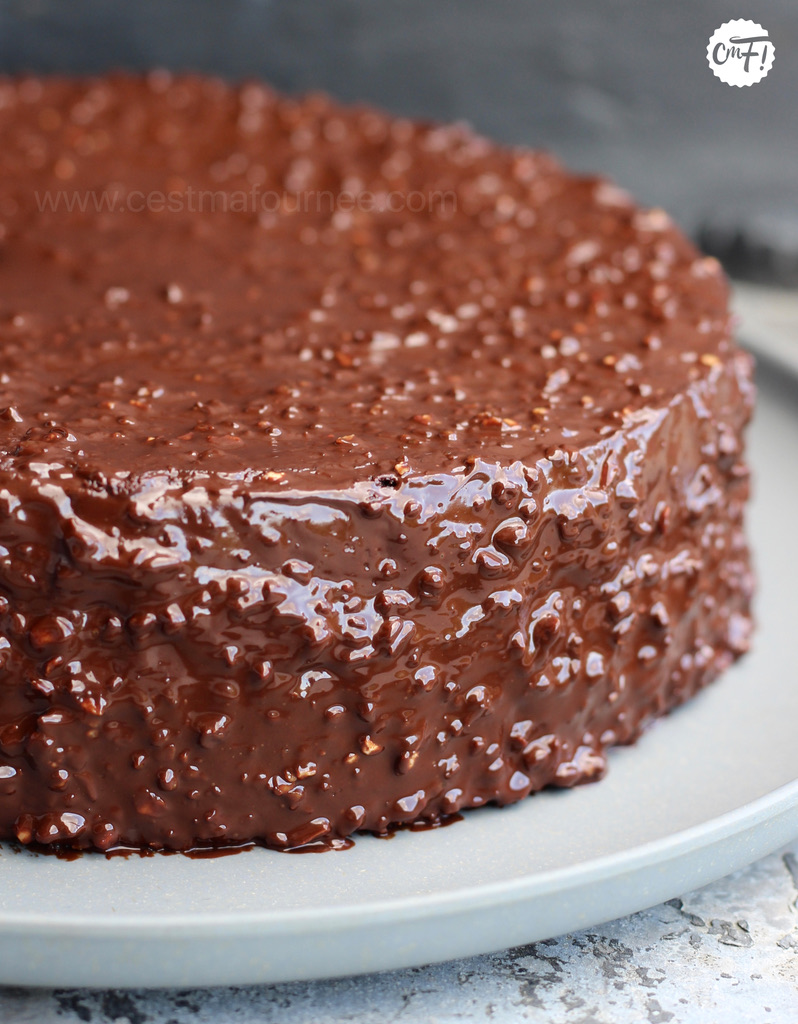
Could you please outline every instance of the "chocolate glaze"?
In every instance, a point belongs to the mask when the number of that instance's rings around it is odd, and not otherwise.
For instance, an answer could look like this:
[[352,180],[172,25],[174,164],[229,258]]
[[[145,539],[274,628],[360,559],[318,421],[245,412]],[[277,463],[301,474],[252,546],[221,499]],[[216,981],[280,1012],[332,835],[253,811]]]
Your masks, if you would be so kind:
[[[106,849],[120,844],[171,849],[254,840],[282,848],[520,799],[546,785],[568,786],[601,776],[608,745],[632,741],[648,721],[689,697],[747,648],[752,581],[741,522],[749,485],[740,439],[752,405],[751,364],[731,340],[726,285],[716,262],[701,257],[660,211],[644,211],[602,180],[572,177],[547,156],[496,147],[461,127],[431,127],[320,98],[282,99],[264,87],[158,75],[94,80],[4,80],[0,94],[0,838]],[[399,208],[353,209],[342,196],[366,191]],[[139,208],[154,193],[178,197],[167,210]],[[215,209],[198,212],[196,192],[216,192]]]

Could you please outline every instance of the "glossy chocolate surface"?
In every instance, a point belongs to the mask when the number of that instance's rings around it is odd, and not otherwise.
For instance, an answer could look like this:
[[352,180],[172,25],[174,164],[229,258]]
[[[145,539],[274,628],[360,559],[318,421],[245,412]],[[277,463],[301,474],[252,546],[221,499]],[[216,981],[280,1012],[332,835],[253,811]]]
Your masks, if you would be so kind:
[[495,147],[462,128],[412,123],[321,99],[285,100],[263,87],[157,74],[147,79],[4,81],[0,91],[0,838],[105,849],[120,844],[175,848],[256,840],[284,847],[518,799],[548,784],[569,785],[601,776],[606,746],[635,739],[642,727],[712,679],[747,647],[752,582],[741,523],[749,484],[740,439],[752,405],[751,363],[731,339],[725,282],[716,262],[701,257],[660,211],[643,211],[607,182],[570,176],[547,156]]

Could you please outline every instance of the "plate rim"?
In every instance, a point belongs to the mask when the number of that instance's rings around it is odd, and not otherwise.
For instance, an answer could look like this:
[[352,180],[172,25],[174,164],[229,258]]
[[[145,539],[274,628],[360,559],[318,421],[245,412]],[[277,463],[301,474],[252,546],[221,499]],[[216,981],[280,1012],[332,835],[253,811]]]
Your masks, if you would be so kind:
[[[510,879],[460,887],[446,891],[323,907],[249,911],[201,911],[158,918],[158,931],[178,935],[209,927],[230,934],[252,930],[294,930],[310,922],[318,932],[333,924],[336,931],[388,915],[407,921],[461,911],[465,904],[472,911],[486,904],[495,909],[511,901],[532,899],[543,892],[564,892],[670,861],[746,831],[798,807],[798,777],[734,809],[700,823],[650,841],[561,868],[553,868]],[[109,937],[122,929],[128,939],[136,932],[152,931],[153,916],[116,914],[102,919],[89,915],[47,917],[44,913],[0,912],[0,935],[11,929],[29,937],[44,929],[49,937],[91,929],[96,936]]]

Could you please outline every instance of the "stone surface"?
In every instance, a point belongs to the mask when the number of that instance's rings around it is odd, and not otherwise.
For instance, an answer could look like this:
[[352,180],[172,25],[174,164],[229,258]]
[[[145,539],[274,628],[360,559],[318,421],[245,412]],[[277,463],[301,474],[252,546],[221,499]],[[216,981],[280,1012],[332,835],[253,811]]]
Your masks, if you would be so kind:
[[565,1024],[696,1024],[794,1022],[798,1013],[798,841],[790,847],[712,885],[643,912],[587,931],[494,954],[432,966],[344,980],[220,989],[150,992],[0,989],[0,1020],[5,1024],[253,1024],[388,1024],[397,1021],[463,1024],[489,1019],[497,1024],[525,1021]]

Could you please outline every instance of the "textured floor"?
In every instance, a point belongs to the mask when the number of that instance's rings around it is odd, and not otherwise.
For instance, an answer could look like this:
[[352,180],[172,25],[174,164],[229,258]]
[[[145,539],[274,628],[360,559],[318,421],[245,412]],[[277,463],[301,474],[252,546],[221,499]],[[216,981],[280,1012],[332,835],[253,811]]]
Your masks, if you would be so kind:
[[584,932],[491,955],[429,967],[345,980],[230,989],[147,992],[0,989],[1,1024],[228,1024],[390,1024],[401,1021],[440,1024],[533,1021],[561,1024],[723,1024],[734,1022],[793,1024],[798,1020],[798,843],[704,889],[630,917]]

